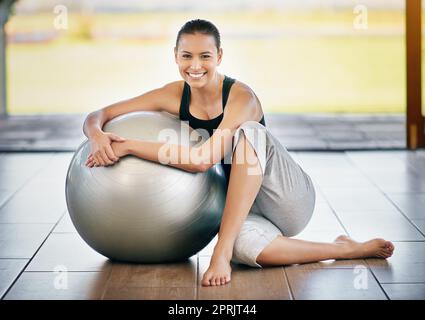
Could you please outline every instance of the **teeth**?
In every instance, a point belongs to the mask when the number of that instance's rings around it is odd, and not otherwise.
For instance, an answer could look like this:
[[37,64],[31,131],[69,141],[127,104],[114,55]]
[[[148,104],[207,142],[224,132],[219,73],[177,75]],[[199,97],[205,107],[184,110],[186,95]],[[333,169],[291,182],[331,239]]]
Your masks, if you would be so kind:
[[205,73],[197,74],[189,73],[190,76],[195,78],[199,78],[203,76],[204,74]]

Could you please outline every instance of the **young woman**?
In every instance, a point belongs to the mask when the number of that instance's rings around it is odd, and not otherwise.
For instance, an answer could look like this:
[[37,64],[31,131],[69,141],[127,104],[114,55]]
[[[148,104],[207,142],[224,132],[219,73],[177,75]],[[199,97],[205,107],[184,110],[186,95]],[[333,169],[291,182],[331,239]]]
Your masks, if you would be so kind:
[[[394,247],[392,243],[380,238],[361,243],[341,235],[331,243],[313,242],[289,238],[303,230],[312,216],[315,200],[315,192],[311,179],[291,157],[285,148],[266,130],[263,111],[260,102],[251,88],[241,82],[221,74],[216,70],[223,58],[219,32],[212,23],[200,19],[187,22],[178,33],[174,54],[182,80],[174,82],[131,99],[116,103],[89,114],[84,124],[84,132],[91,143],[91,152],[86,163],[88,167],[113,165],[119,158],[129,154],[145,159],[159,162],[158,152],[164,144],[137,140],[129,140],[101,131],[104,123],[119,115],[136,111],[164,111],[177,115],[195,129],[202,128],[209,131],[209,140],[195,149],[196,154],[202,155],[202,162],[174,163],[170,165],[192,172],[206,171],[215,164],[221,161],[228,179],[227,196],[217,242],[208,269],[203,276],[202,284],[206,286],[227,284],[231,278],[231,261],[257,267],[272,266],[312,262],[330,259],[348,259],[370,257],[388,258],[392,255]],[[181,153],[195,151],[181,146],[174,146]],[[231,154],[231,162],[224,161]]]

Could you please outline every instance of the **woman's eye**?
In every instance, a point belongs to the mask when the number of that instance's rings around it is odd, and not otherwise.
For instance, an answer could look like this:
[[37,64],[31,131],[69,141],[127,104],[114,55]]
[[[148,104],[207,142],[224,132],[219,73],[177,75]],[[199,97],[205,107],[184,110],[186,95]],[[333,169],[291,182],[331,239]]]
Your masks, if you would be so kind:
[[190,58],[190,55],[183,55],[183,58]]
[[201,56],[206,59],[210,58],[210,56],[208,55],[203,55],[205,56]]

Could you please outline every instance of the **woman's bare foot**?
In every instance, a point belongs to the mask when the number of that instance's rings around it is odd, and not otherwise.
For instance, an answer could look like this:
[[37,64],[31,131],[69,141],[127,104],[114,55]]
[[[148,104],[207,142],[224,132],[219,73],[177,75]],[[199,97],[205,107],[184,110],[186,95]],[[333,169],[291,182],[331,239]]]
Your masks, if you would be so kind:
[[369,258],[374,257],[386,259],[392,256],[394,248],[394,245],[389,241],[379,238],[374,239],[364,242],[357,242],[345,235],[341,235],[334,240],[334,242],[345,246],[347,250],[343,257],[348,259],[365,258]]
[[231,268],[229,260],[225,256],[219,255],[213,255],[211,259],[209,267],[203,276],[202,283],[203,286],[214,286],[223,285],[229,283],[231,279]]

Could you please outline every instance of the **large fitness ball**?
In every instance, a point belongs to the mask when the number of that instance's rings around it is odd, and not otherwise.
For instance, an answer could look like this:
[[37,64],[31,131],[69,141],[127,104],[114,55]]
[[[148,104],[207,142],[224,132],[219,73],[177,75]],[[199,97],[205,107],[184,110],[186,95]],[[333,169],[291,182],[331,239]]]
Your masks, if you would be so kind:
[[[195,254],[209,243],[218,231],[224,207],[226,179],[221,165],[217,164],[206,172],[192,173],[166,165],[152,162],[130,155],[122,158],[114,165],[107,167],[86,167],[85,162],[90,152],[90,145],[86,140],[76,151],[68,169],[66,183],[66,201],[71,219],[81,237],[96,251],[112,259],[131,262],[159,263],[183,260]],[[166,113],[152,112],[134,112],[113,119],[105,124],[104,131],[111,132],[126,138],[153,141],[161,141],[192,146],[206,140],[199,133],[177,118]],[[189,132],[191,139],[183,138]]]

